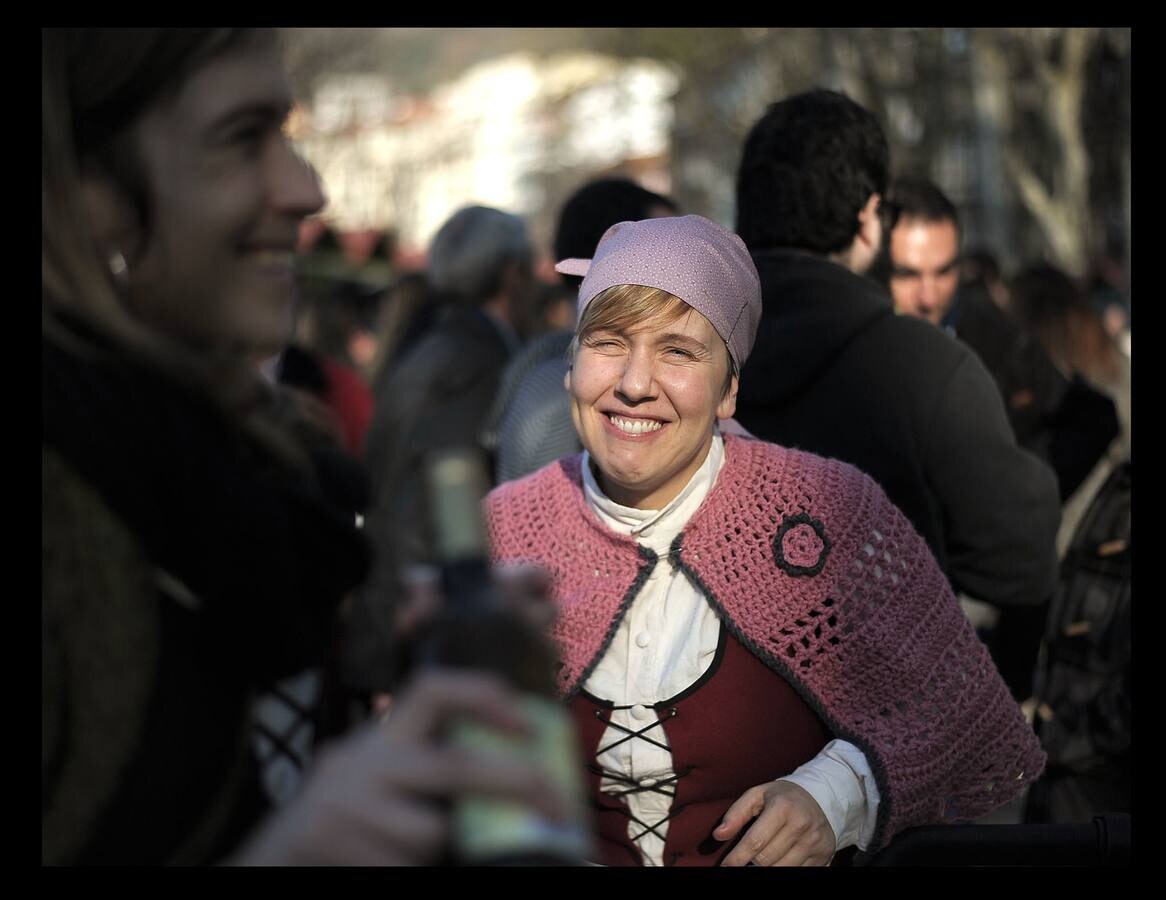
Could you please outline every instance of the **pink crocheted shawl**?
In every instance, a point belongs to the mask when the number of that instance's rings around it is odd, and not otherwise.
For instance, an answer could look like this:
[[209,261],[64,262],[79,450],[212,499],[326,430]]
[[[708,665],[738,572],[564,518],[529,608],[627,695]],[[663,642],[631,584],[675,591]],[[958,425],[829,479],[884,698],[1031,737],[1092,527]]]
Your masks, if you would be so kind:
[[[1045,755],[962,610],[924,541],[873,480],[848,464],[754,440],[725,435],[726,461],[712,490],[669,552],[717,610],[724,624],[759,658],[789,681],[822,718],[833,734],[862,748],[879,783],[881,798],[873,851],[907,826],[972,820],[1010,800],[1043,770]],[[551,631],[561,653],[560,690],[565,699],[574,695],[603,655],[621,619],[657,561],[654,553],[607,529],[586,504],[581,483],[581,455],[560,460],[523,479],[501,485],[484,502],[495,560],[534,562],[551,571],[558,616]]]

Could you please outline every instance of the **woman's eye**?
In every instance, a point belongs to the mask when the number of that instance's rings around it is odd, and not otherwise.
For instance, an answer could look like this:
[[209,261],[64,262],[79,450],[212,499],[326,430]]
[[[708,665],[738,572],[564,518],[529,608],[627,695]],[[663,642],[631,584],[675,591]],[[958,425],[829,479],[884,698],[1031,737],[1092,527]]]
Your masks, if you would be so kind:
[[266,130],[259,125],[239,129],[232,133],[228,140],[231,145],[246,149],[253,149],[259,146],[265,138]]
[[677,347],[671,347],[666,350],[667,354],[675,358],[690,360],[695,359],[695,354],[688,350]]
[[254,154],[258,152],[273,133],[280,133],[277,126],[273,126],[271,122],[265,118],[261,119],[242,119],[222,133],[222,144],[224,148],[246,154]]

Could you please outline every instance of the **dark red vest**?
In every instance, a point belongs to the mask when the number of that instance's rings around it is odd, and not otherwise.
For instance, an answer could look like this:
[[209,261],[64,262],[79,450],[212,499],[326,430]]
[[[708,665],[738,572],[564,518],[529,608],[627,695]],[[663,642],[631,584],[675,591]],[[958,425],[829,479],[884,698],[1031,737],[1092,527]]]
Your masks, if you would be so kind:
[[[674,791],[663,856],[664,865],[717,865],[747,829],[747,825],[729,842],[716,842],[711,835],[730,805],[748,789],[789,774],[818,754],[830,737],[820,719],[785,680],[763,664],[723,627],[713,664],[697,682],[675,696],[653,705],[660,725],[631,740],[660,739],[660,727],[666,731],[676,775],[671,784],[655,785],[646,789]],[[641,865],[640,853],[628,835],[629,809],[616,797],[598,790],[603,776],[595,762],[600,739],[606,730],[613,704],[580,691],[569,704],[583,748],[600,852],[597,861],[611,866]],[[636,823],[637,834],[658,823]]]

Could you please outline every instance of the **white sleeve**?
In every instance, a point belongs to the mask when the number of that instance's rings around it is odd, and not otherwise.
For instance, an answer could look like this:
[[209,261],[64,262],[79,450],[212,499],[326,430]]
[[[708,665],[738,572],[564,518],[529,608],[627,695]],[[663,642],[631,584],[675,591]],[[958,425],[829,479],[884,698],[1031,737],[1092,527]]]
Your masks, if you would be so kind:
[[836,850],[857,844],[860,849],[866,849],[874,833],[880,796],[873,774],[864,754],[857,746],[841,740],[832,740],[811,760],[796,769],[791,775],[778,779],[796,784],[808,792],[822,809],[834,832],[836,839]]

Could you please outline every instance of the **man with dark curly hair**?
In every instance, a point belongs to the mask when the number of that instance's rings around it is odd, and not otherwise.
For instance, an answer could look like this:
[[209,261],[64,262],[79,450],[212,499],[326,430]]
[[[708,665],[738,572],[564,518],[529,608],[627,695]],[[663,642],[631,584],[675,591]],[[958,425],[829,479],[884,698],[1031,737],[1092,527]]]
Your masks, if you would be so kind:
[[[883,247],[890,151],[876,117],[841,93],[817,89],[771,105],[746,138],[737,181],[738,232],[750,250],[762,280],[763,312],[755,349],[742,376],[736,418],[757,437],[848,461],[874,477],[927,541],[957,591],[997,606],[1038,605],[1050,595],[1056,572],[1055,536],[1060,516],[1056,481],[1050,467],[1017,445],[993,378],[971,350],[923,320],[895,315],[889,296],[865,275]],[[1023,695],[1027,678],[1018,677],[1009,686]]]

